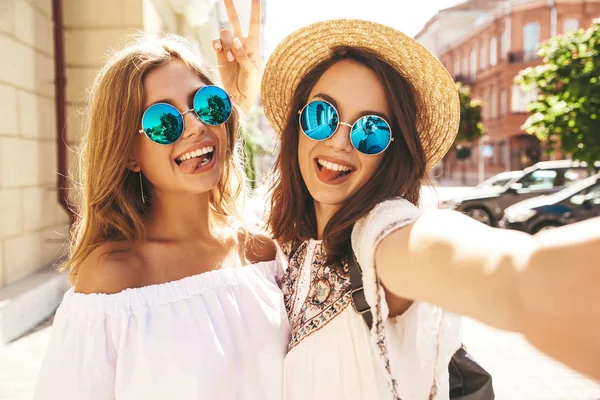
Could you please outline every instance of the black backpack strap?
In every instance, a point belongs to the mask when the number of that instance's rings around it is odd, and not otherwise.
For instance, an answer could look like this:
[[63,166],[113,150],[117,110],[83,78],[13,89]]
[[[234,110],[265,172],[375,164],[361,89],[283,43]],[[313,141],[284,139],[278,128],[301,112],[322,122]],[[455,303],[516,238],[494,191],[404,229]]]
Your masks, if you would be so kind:
[[[491,375],[469,356],[463,346],[454,354],[449,365],[450,397],[451,400],[495,400],[495,395],[493,389]],[[373,316],[365,297],[362,276],[362,270],[356,259],[355,255],[352,248],[349,253],[348,260],[349,275],[351,283],[351,296],[353,306],[356,312],[362,316],[370,331],[373,323]]]
[[362,316],[369,330],[371,330],[373,323],[373,316],[369,305],[365,296],[362,275],[362,270],[356,259],[355,254],[351,248],[348,258],[349,275],[351,286],[351,294],[352,304],[355,311]]
[[290,247],[289,253],[287,256],[288,260],[288,264],[290,262],[293,256],[298,249],[301,243],[300,240],[296,239],[289,243]]

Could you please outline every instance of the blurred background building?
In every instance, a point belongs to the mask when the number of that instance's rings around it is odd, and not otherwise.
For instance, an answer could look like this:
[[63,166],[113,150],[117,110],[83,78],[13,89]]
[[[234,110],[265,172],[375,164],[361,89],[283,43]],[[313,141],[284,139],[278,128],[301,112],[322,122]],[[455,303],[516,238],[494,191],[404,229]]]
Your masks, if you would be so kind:
[[[542,64],[536,53],[538,45],[557,35],[573,30],[590,27],[593,19],[600,16],[600,0],[469,0],[453,7],[443,10],[429,20],[425,26],[415,37],[441,60],[455,80],[471,87],[471,94],[482,101],[482,119],[484,127],[486,149],[491,149],[485,156],[485,177],[504,171],[522,169],[547,158],[543,146],[535,136],[526,134],[521,128],[529,115],[525,108],[537,95],[535,91],[525,92],[512,81],[522,69]],[[454,152],[450,152],[443,161],[442,177],[456,180],[461,173]],[[470,183],[478,180],[479,143],[475,143],[471,158],[467,160]],[[565,154],[559,151],[551,157],[555,159],[565,158]]]

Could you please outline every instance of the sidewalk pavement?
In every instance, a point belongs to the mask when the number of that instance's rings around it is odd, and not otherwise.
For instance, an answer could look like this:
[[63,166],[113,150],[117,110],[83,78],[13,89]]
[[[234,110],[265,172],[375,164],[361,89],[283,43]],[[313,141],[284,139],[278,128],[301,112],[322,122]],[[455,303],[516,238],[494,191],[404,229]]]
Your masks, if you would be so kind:
[[584,377],[565,366],[544,355],[532,346],[519,334],[508,333],[485,326],[467,318],[463,318],[463,341],[468,351],[492,376],[497,400],[600,400],[600,384]]
[[0,400],[31,400],[34,394],[35,384],[48,343],[50,337],[52,320],[54,315],[42,322],[35,328],[28,333],[17,340],[0,347]]

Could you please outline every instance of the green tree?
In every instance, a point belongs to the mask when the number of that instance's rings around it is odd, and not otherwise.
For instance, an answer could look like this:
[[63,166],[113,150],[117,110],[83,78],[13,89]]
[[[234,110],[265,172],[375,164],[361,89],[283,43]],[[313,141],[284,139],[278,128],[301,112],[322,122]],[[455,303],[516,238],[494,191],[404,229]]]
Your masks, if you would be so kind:
[[481,120],[481,115],[482,105],[480,100],[471,98],[470,88],[458,82],[456,85],[458,91],[460,104],[460,120],[458,133],[454,143],[457,159],[461,160],[462,168],[462,183],[466,185],[466,160],[471,154],[470,148],[460,145],[461,142],[472,142],[483,135],[483,126]]
[[[180,123],[176,116],[171,113],[165,113],[160,116],[161,128],[159,131],[153,130],[152,135],[157,136],[158,141],[165,144],[172,143],[178,138],[180,130]],[[153,132],[161,133],[157,135]]]
[[207,113],[212,123],[218,123],[225,120],[229,112],[229,109],[224,100],[220,97],[216,95],[212,95],[207,98],[208,107],[208,111]]
[[249,134],[243,134],[244,152],[244,160],[245,172],[248,179],[251,190],[255,190],[257,186],[256,171],[256,167],[255,160],[257,152],[257,147],[252,141]]
[[482,105],[480,99],[474,99],[471,97],[470,88],[459,83],[456,84],[459,95],[460,105],[460,121],[458,134],[455,142],[461,142],[465,141],[472,142],[483,135],[483,126],[481,120],[481,115]]
[[263,114],[262,108],[258,107],[254,107],[248,114],[241,128],[241,135],[244,146],[244,155],[245,169],[249,182],[250,187],[252,190],[256,189],[259,182],[257,182],[256,163],[256,156],[265,153],[268,146],[267,140],[260,129],[260,119]]
[[529,104],[528,111],[533,112],[522,128],[527,132],[536,135],[539,139],[548,143],[549,152],[553,151],[558,144],[575,159],[592,163],[600,159],[600,19],[595,19],[590,29],[574,31],[551,39],[539,48],[538,53],[543,59],[544,64],[521,71],[515,80],[519,84],[526,90],[536,88],[538,93],[537,100]]

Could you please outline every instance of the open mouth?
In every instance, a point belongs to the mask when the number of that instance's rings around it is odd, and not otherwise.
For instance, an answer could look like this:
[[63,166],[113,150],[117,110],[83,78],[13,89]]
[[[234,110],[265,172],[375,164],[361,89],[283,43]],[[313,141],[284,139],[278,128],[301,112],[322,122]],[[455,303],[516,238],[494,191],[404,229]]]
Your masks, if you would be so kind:
[[341,183],[342,179],[346,177],[352,173],[354,169],[348,166],[335,163],[328,161],[315,158],[318,178],[327,183]]
[[210,164],[214,157],[214,146],[205,146],[207,147],[186,153],[176,158],[175,162],[180,168],[184,173],[193,173],[198,169],[206,166]]

